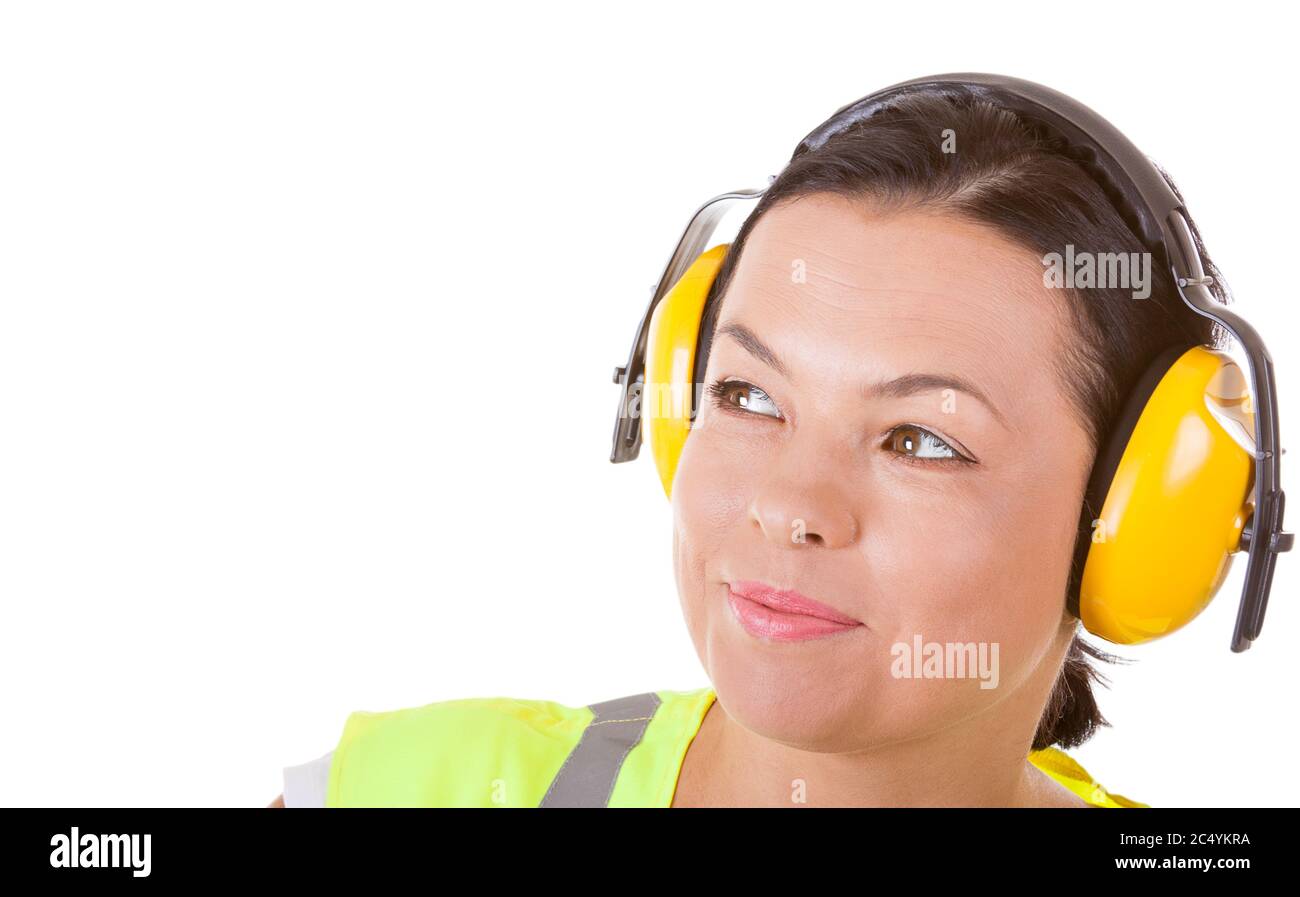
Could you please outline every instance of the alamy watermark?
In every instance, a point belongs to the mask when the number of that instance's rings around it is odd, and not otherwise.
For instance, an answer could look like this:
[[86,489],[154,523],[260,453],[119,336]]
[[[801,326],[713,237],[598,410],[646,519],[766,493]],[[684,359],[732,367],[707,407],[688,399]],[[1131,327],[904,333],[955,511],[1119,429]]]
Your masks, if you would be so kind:
[[896,642],[891,649],[894,660],[891,665],[891,672],[894,678],[979,678],[981,689],[996,689],[999,679],[999,643],[973,642],[925,642],[918,633],[911,642]]
[[1151,254],[1147,252],[1125,253],[1121,252],[1109,253],[1076,252],[1073,244],[1066,244],[1065,253],[1050,252],[1041,258],[1045,267],[1042,281],[1047,288],[1096,289],[1131,289],[1135,299],[1147,299],[1151,294]]
[[131,868],[133,877],[148,877],[151,869],[151,834],[79,834],[78,827],[72,827],[69,834],[55,834],[50,841],[51,846],[50,863],[53,868],[101,868],[108,867]]

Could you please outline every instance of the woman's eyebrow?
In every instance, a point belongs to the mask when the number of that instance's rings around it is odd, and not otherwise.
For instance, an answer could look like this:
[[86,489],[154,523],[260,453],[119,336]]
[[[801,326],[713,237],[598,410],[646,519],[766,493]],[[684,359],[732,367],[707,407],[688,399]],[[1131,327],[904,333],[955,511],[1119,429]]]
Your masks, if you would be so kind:
[[753,356],[776,370],[789,380],[788,369],[780,357],[752,332],[749,328],[742,324],[734,322],[729,322],[719,326],[717,332],[719,336],[725,335],[730,336]]
[[[1003,427],[1012,429],[1003,414],[981,389],[967,379],[956,375],[929,373],[912,373],[864,386],[863,395],[867,398],[900,398],[937,390],[950,389],[966,393],[984,405]],[[745,325],[735,322],[729,322],[718,327],[718,334],[731,337],[756,358],[790,379],[788,368],[778,355]]]
[[944,389],[950,389],[966,393],[984,405],[1004,428],[1011,429],[1002,413],[983,391],[967,379],[954,375],[926,373],[913,373],[865,386],[863,392],[868,397],[902,397]]

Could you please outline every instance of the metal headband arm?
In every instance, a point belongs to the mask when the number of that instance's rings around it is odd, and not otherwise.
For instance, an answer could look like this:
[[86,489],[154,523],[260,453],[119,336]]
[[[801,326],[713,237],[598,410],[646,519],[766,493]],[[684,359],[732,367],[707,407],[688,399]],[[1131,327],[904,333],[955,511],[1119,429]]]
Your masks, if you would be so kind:
[[1271,355],[1255,328],[1242,317],[1216,300],[1207,287],[1203,267],[1189,226],[1180,208],[1169,213],[1166,224],[1173,238],[1171,271],[1181,298],[1193,311],[1218,323],[1229,331],[1243,348],[1249,364],[1254,402],[1255,442],[1254,511],[1242,535],[1242,547],[1248,550],[1247,568],[1231,645],[1231,651],[1240,652],[1248,649],[1261,632],[1277,554],[1292,550],[1295,535],[1282,530],[1285,496],[1280,486],[1280,455],[1276,385]]
[[610,459],[614,464],[634,460],[638,455],[642,439],[641,416],[639,407],[644,381],[644,367],[650,323],[657,305],[706,247],[709,240],[726,213],[738,203],[758,199],[767,188],[755,188],[727,192],[707,201],[694,213],[653,292],[647,309],[638,328],[626,365],[615,367],[613,382],[620,385],[621,391]]

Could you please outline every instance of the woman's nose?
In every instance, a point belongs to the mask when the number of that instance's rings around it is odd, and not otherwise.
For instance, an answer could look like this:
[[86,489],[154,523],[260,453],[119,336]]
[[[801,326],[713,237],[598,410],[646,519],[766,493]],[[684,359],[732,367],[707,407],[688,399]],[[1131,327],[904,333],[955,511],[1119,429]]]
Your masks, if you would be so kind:
[[818,481],[784,482],[770,481],[755,495],[750,510],[751,518],[769,541],[783,548],[796,548],[811,544],[838,549],[851,544],[857,539],[859,529],[856,515],[845,494],[837,483],[823,479]]

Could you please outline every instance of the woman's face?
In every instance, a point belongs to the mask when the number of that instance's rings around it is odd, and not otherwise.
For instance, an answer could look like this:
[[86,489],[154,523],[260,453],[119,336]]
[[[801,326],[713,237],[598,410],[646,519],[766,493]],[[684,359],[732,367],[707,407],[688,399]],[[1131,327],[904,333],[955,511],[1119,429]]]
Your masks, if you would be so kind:
[[[852,750],[926,735],[995,708],[1036,722],[1074,629],[1063,605],[1070,558],[1093,450],[1061,387],[1051,361],[1071,336],[1062,293],[1043,286],[1041,261],[989,229],[934,211],[873,215],[863,204],[821,193],[772,208],[755,226],[723,301],[707,366],[703,402],[679,462],[673,489],[675,571],[684,613],[699,656],[728,715],[755,733],[798,747],[826,751]],[[820,601],[857,625],[818,624],[749,606],[748,613],[733,610],[729,584],[755,580]],[[983,650],[984,665],[957,669],[948,648]],[[943,645],[943,657],[926,674],[924,645]]]

